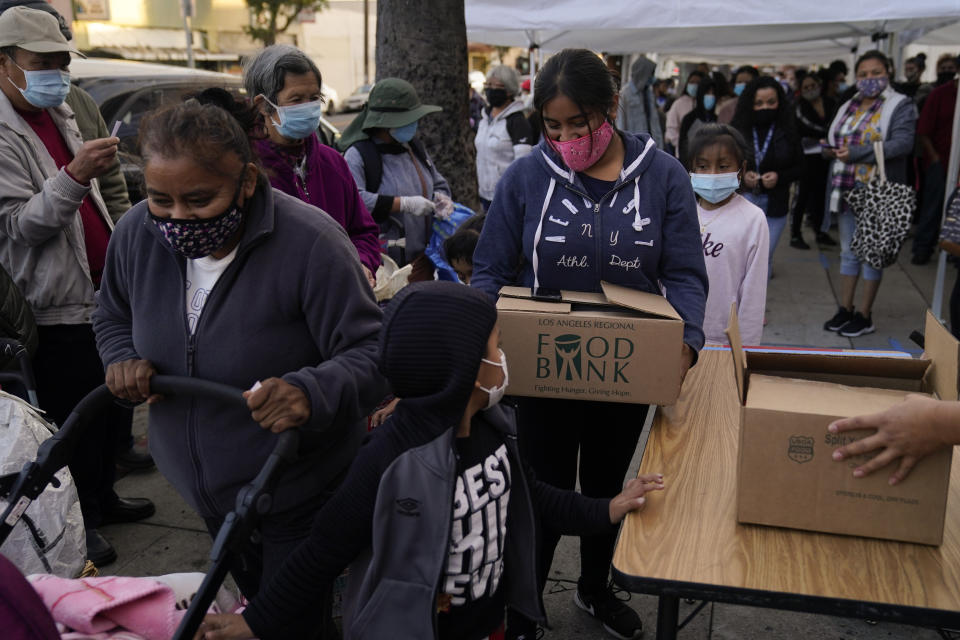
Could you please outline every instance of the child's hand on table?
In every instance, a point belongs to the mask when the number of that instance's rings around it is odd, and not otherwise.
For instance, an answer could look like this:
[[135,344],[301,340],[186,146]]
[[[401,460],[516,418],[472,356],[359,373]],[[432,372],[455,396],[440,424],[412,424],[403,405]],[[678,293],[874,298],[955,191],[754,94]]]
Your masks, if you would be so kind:
[[611,523],[615,524],[620,522],[627,513],[644,508],[646,501],[644,495],[651,490],[664,490],[663,476],[657,472],[652,474],[644,474],[628,482],[621,493],[612,499],[609,505],[609,512]]

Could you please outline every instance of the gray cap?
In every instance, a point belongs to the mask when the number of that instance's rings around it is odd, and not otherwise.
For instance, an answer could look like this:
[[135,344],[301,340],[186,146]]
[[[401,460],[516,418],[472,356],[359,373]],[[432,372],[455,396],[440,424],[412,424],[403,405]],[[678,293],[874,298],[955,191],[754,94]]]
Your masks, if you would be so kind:
[[81,53],[71,46],[61,32],[59,22],[52,14],[42,10],[33,9],[23,6],[17,6],[9,9],[0,14],[0,47],[16,46],[22,49],[36,53],[46,53],[69,52],[85,57]]
[[73,34],[63,17],[50,3],[45,0],[0,0],[0,14],[11,8],[18,6],[25,6],[31,8],[45,11],[57,18],[61,32],[68,41],[73,39]]

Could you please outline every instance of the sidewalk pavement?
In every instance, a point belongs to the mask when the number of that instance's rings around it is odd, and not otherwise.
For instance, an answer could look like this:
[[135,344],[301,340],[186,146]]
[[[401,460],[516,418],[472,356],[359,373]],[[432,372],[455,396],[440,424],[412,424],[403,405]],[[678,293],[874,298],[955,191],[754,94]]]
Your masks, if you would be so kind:
[[[919,348],[908,339],[913,330],[923,330],[925,312],[933,298],[936,261],[920,267],[909,264],[909,239],[898,264],[886,270],[874,311],[875,334],[849,339],[823,331],[822,324],[836,312],[839,292],[839,248],[817,251],[810,230],[803,230],[812,249],[807,251],[790,248],[786,233],[777,250],[767,298],[767,323],[763,344],[778,345],[836,347],[864,349],[900,349],[919,354]],[[103,527],[103,532],[115,546],[120,559],[103,570],[103,574],[145,576],[184,571],[206,571],[211,540],[200,518],[190,509],[156,470],[125,476],[116,485],[121,496],[147,496],[156,502],[156,515],[140,523]],[[940,637],[936,631],[885,623],[874,625],[861,620],[719,604],[706,606],[681,632],[680,638],[755,639],[829,638],[856,639],[933,640]],[[579,559],[577,538],[563,538],[558,549],[545,599],[551,629],[544,637],[551,640],[573,639],[598,640],[610,638],[596,621],[572,604]],[[654,635],[657,602],[654,596],[633,595],[629,603],[640,613],[648,628],[646,638]],[[139,435],[147,433],[146,414],[139,410],[134,428]],[[948,301],[957,269],[949,267],[944,299]],[[695,608],[695,604],[681,603],[680,620]],[[640,460],[637,454],[627,477],[636,475]]]

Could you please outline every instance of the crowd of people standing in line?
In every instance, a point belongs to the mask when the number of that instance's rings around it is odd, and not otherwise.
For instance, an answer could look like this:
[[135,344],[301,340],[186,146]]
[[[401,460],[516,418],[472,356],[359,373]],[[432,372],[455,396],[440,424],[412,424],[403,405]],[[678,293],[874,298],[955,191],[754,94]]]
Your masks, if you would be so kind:
[[[755,67],[743,66],[728,77],[702,64],[688,75],[678,98],[659,101],[662,81],[648,81],[647,90],[659,109],[664,128],[664,145],[689,167],[691,142],[709,123],[730,124],[747,142],[749,161],[742,176],[741,195],[764,212],[769,228],[769,277],[773,278],[772,256],[789,222],[790,246],[801,251],[811,248],[802,233],[805,216],[819,248],[836,246],[830,229],[836,224],[841,248],[841,299],[837,313],[824,324],[824,329],[852,338],[876,331],[872,313],[883,272],[859,260],[850,247],[857,223],[845,197],[855,187],[867,184],[878,174],[873,142],[882,141],[887,180],[911,185],[919,193],[911,262],[925,265],[935,251],[945,193],[946,164],[952,139],[952,116],[957,94],[957,57],[943,54],[937,63],[937,81],[929,84],[919,82],[926,63],[923,54],[905,61],[903,82],[897,82],[891,60],[877,50],[861,55],[851,71],[842,60],[816,71],[787,67],[773,75],[762,75]],[[951,302],[953,326],[960,322],[960,296],[955,289]],[[636,93],[634,82],[623,88],[624,100]],[[859,306],[854,302],[860,279],[863,287]],[[640,68],[649,67],[641,57]]]
[[[625,87],[593,51],[568,49],[551,56],[534,80],[533,118],[527,118],[517,71],[500,65],[489,71],[475,140],[483,211],[445,241],[446,257],[463,284],[438,282],[426,251],[436,217],[447,216],[455,196],[417,136],[418,122],[436,111],[402,78],[381,79],[335,150],[318,143],[322,72],[303,52],[287,44],[267,47],[243,65],[247,100],[212,88],[145,116],[139,131],[147,199],[113,215],[104,191],[115,173],[117,143],[94,111],[69,106],[71,45],[52,11],[15,7],[0,17],[0,261],[23,292],[40,328],[36,361],[41,402],[58,422],[86,392],[104,381],[118,399],[150,406],[150,448],[158,468],[216,535],[238,491],[264,464],[273,432],[302,430],[300,457],[284,474],[258,536],[235,557],[230,570],[250,604],[242,615],[210,615],[199,633],[206,638],[336,637],[330,608],[333,579],[351,567],[344,622],[347,637],[534,638],[546,621],[542,597],[560,535],[580,535],[580,573],[573,601],[619,639],[642,633],[640,616],[614,594],[608,579],[618,522],[666,484],[658,473],[623,483],[649,407],[628,404],[520,397],[502,404],[510,375],[500,344],[494,301],[503,285],[596,292],[604,281],[665,296],[685,323],[677,353],[682,381],[706,342],[720,342],[731,303],[737,306],[745,343],[760,343],[772,254],[792,212],[791,245],[806,249],[797,218],[809,213],[821,244],[829,244],[830,219],[837,217],[842,249],[843,306],[825,328],[856,336],[874,330],[870,313],[881,277],[849,252],[852,216],[842,195],[874,177],[873,142],[883,142],[889,179],[907,182],[920,97],[928,169],[950,153],[940,136],[953,76],[931,91],[896,92],[888,59],[868,51],[855,64],[856,87],[846,88],[840,66],[787,83],[746,66],[726,76],[697,69],[671,106],[649,60],[637,62]],[[72,463],[87,529],[88,556],[105,565],[116,555],[98,525],[147,518],[155,509],[148,500],[119,499],[112,490],[115,445],[130,417],[127,409],[84,440],[85,458]],[[205,378],[246,389],[247,410],[151,394],[150,378],[157,373]],[[382,251],[411,268],[408,285],[382,311],[373,294]],[[391,393],[397,399],[369,437],[365,418]],[[863,304],[855,312],[852,298],[863,275]]]

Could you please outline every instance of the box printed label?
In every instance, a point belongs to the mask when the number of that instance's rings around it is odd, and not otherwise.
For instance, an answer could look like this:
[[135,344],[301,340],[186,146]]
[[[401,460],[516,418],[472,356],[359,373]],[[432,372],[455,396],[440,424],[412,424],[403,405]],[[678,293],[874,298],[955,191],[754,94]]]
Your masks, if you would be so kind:
[[635,343],[627,337],[612,337],[595,335],[587,337],[571,333],[556,335],[542,332],[538,333],[536,357],[536,379],[545,381],[610,383],[629,385],[632,373],[630,367],[632,357],[636,351]]
[[790,436],[788,448],[788,457],[795,462],[802,464],[813,459],[814,455],[814,440],[812,437],[800,436]]

